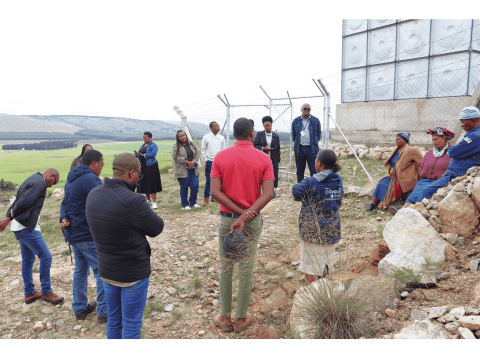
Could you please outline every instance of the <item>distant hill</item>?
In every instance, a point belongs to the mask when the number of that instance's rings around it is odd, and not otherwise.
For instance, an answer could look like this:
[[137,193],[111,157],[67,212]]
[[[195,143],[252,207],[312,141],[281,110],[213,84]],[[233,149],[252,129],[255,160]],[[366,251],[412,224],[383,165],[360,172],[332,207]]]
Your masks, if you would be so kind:
[[68,133],[72,134],[84,128],[77,126],[70,123],[54,120],[47,122],[41,122],[37,119],[31,117],[5,114],[0,114],[0,132],[49,132]]
[[[52,123],[61,123],[79,128],[78,130],[94,130],[104,132],[127,133],[143,134],[143,132],[148,131],[152,133],[154,138],[175,136],[177,131],[182,126],[180,121],[145,120],[141,120],[128,118],[88,116],[64,115],[25,115],[24,117],[39,121],[38,125],[42,127]],[[197,137],[201,137],[210,131],[208,125],[194,122],[187,123]],[[10,130],[14,132],[19,130]]]

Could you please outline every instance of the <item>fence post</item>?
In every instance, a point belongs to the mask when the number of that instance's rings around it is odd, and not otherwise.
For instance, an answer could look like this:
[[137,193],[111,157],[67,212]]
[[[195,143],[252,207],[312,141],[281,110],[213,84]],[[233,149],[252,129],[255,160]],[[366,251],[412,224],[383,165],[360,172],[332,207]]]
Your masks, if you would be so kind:
[[290,132],[290,140],[289,145],[290,143],[289,150],[289,159],[290,157],[289,169],[291,172],[292,168],[292,133],[293,115],[293,106],[292,102],[290,98],[289,91],[287,91],[287,95],[289,99],[290,104],[291,112]]

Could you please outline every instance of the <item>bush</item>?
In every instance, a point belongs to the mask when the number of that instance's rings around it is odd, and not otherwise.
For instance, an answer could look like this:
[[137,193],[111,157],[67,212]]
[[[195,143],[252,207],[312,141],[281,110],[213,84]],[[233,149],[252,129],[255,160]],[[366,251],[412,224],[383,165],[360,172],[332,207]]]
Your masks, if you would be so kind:
[[11,182],[7,181],[4,181],[3,177],[0,181],[0,190],[5,191],[10,191],[15,190],[15,184]]
[[300,310],[301,317],[305,320],[304,324],[309,324],[304,331],[308,338],[323,339],[357,339],[363,336],[372,336],[375,332],[375,325],[374,320],[365,318],[365,310],[372,300],[372,296],[367,295],[359,296],[348,296],[348,284],[344,290],[339,286],[337,282],[326,281],[322,279],[311,286],[304,288]]

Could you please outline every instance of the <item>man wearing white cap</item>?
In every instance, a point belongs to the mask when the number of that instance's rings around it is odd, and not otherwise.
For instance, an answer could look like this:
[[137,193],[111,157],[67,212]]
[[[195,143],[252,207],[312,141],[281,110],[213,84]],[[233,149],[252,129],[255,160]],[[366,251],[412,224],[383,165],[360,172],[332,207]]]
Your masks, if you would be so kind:
[[466,132],[463,139],[458,145],[449,147],[447,153],[450,158],[449,166],[443,176],[438,180],[429,185],[424,191],[423,196],[425,198],[430,199],[437,190],[445,186],[456,177],[464,175],[470,167],[480,166],[480,110],[476,107],[471,106],[463,109],[460,114],[459,119],[462,123],[461,126]]

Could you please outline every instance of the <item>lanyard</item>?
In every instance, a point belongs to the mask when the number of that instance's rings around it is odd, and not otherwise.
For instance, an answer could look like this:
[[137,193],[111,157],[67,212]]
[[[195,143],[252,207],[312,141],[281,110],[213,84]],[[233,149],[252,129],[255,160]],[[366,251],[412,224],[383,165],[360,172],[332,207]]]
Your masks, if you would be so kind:
[[308,127],[310,120],[310,116],[307,121],[305,126],[302,128],[302,132]]

